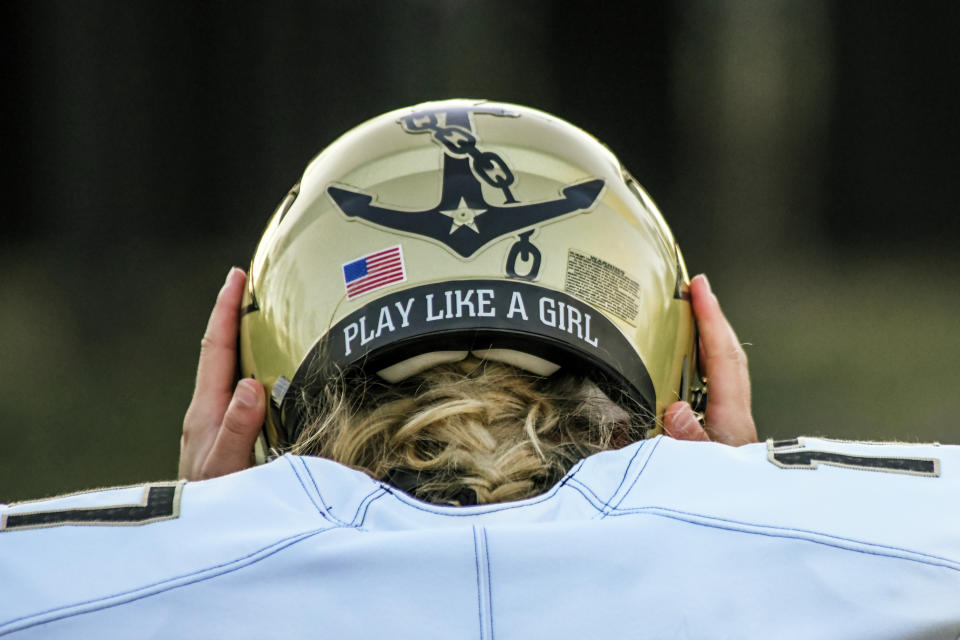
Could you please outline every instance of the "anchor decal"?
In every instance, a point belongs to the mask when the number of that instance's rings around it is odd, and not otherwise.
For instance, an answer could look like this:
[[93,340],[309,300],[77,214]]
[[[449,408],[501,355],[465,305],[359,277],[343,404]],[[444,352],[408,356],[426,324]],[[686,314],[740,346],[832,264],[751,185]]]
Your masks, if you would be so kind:
[[[470,257],[489,242],[527,227],[568,214],[591,209],[605,186],[603,179],[591,179],[564,187],[558,199],[529,203],[519,203],[510,191],[515,177],[506,162],[496,153],[482,150],[472,129],[471,114],[476,113],[513,117],[517,115],[500,109],[480,108],[445,109],[445,125],[439,124],[438,111],[420,111],[404,117],[399,122],[408,134],[431,133],[434,141],[443,147],[443,180],[440,200],[434,208],[418,211],[405,211],[374,205],[372,196],[357,190],[329,185],[327,192],[336,204],[347,216],[359,218],[394,230],[422,235],[442,243],[464,258]],[[504,192],[504,202],[499,205],[487,202],[483,195],[481,181]]]

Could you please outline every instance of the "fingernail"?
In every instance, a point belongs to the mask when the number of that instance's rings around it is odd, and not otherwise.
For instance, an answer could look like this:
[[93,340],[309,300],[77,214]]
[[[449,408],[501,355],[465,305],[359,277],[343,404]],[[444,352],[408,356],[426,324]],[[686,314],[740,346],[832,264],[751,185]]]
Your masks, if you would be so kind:
[[709,281],[708,277],[704,274],[699,274],[698,278],[699,277],[700,277],[704,280],[703,281],[706,286],[708,292],[712,293],[712,288]]
[[672,416],[674,424],[673,433],[669,434],[676,438],[687,439],[700,427],[699,423],[695,415],[689,405],[684,404],[680,406],[674,411]]
[[[683,411],[684,411],[684,403],[677,402],[667,408],[664,414],[663,424],[664,430],[669,436],[674,437],[678,435],[677,431],[683,426],[677,423],[677,415]],[[667,428],[673,425],[673,429]]]
[[235,274],[240,269],[237,267],[231,267],[225,279],[224,284],[225,288],[231,281]]
[[686,408],[684,411],[683,422],[683,426],[682,428],[684,432],[689,432],[696,429],[699,429],[701,425],[698,420],[692,409]]
[[243,407],[252,407],[256,405],[257,401],[256,393],[245,379],[240,381],[237,386],[234,396],[237,403]]
[[237,267],[231,267],[222,286],[218,296],[223,295],[224,292],[230,285],[237,272],[240,271]]

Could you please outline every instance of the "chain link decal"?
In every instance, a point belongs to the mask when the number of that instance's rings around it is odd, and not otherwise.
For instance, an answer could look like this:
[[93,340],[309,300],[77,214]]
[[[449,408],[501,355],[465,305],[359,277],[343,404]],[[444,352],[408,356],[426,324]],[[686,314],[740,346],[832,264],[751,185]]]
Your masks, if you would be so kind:
[[483,151],[477,147],[478,140],[470,130],[456,125],[441,126],[435,113],[431,112],[421,112],[406,116],[401,119],[402,126],[408,133],[419,133],[430,132],[435,140],[443,146],[449,155],[460,158],[468,158],[471,170],[477,178],[482,180],[490,186],[502,190],[507,203],[517,203],[510,189],[516,179],[502,157],[492,151]]
[[[507,259],[506,272],[510,277],[533,281],[537,278],[541,266],[542,255],[540,251],[529,239],[535,231],[532,229],[519,234],[519,240],[512,245],[509,251]],[[525,274],[518,273],[516,269],[518,259],[528,262],[532,262]]]

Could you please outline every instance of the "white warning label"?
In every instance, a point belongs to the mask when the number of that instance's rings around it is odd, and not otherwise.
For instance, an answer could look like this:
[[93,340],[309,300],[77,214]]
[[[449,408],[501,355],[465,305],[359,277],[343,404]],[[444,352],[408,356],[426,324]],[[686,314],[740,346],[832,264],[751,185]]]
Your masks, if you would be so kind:
[[571,249],[568,253],[565,287],[566,292],[581,299],[634,325],[640,306],[640,283],[629,276],[625,271],[597,257]]

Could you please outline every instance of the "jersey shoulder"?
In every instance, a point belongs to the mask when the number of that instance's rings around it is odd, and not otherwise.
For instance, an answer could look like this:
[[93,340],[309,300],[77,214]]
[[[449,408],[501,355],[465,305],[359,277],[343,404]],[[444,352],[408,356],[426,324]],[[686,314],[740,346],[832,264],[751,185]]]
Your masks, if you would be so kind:
[[620,494],[612,498],[610,513],[618,515],[653,513],[725,529],[826,541],[838,544],[856,544],[933,555],[960,564],[960,511],[954,507],[960,495],[960,446],[929,444],[848,442],[808,436],[735,447],[706,443],[679,442],[664,437],[628,478]]
[[130,487],[110,488],[9,505],[0,510],[0,575],[17,577],[20,587],[5,593],[0,606],[0,635],[18,620],[28,620],[37,615],[50,615],[80,603],[106,602],[117,594],[147,593],[175,584],[189,583],[241,569],[304,537],[340,525],[329,518],[303,486],[303,480],[286,460],[203,482],[160,482]]

